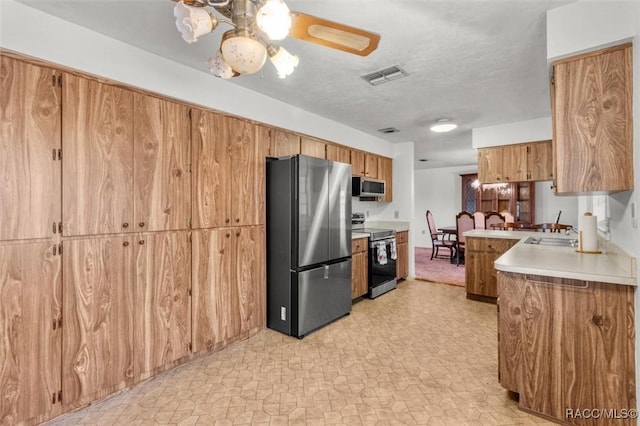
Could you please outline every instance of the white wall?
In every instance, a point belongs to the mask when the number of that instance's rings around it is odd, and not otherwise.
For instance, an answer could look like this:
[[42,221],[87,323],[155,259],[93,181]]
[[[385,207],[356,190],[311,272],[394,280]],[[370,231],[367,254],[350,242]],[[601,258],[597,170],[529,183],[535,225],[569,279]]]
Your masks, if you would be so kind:
[[551,117],[545,117],[536,119],[493,126],[472,129],[472,147],[476,149],[485,147],[498,146],[522,143],[548,140],[552,140],[552,130]]
[[391,157],[393,153],[393,144],[331,120],[316,115],[217,78],[206,72],[193,69],[110,38],[80,26],[73,24],[11,0],[0,0],[0,47],[54,63],[185,101],[279,127],[296,131],[378,154]]
[[[635,1],[619,2],[598,2],[581,1],[549,11],[547,15],[547,55],[549,61],[578,53],[616,44],[631,39],[634,45],[633,50],[633,100],[634,118],[638,119],[640,108],[640,36],[640,3]],[[637,258],[640,258],[640,228],[632,227],[631,206],[635,204],[637,212],[640,207],[638,192],[640,188],[640,124],[637,120],[634,124],[634,141],[633,145],[635,190],[627,191],[609,196],[609,204],[611,216],[611,240]],[[637,376],[640,371],[640,339],[636,338],[636,395],[640,394],[640,381]],[[640,291],[636,290],[635,294],[636,298],[635,305],[636,336],[640,336]],[[581,196],[580,205],[585,206],[585,198]],[[640,262],[637,272],[640,276]]]
[[579,196],[555,196],[552,190],[550,181],[535,182],[535,223],[543,223],[554,222],[559,210],[562,211],[560,223],[578,226]]

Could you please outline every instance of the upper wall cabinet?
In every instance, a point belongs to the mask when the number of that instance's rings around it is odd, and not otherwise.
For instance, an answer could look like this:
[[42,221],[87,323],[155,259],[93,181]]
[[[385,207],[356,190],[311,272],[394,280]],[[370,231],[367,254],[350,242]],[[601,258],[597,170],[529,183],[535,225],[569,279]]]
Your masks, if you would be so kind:
[[324,159],[326,158],[326,150],[327,144],[323,141],[317,139],[306,137],[301,137],[301,154]]
[[280,130],[272,129],[271,134],[270,147],[269,152],[271,157],[277,157],[297,155],[301,153],[301,147],[300,136],[291,132],[288,132]]
[[365,152],[356,150],[351,150],[351,154],[352,174],[354,176],[360,176],[362,177],[366,176],[365,167]]
[[60,89],[57,82],[59,74],[51,69],[34,65],[4,56],[0,56],[0,151],[2,155],[2,165],[0,171],[0,240],[26,239],[51,237],[60,221],[60,178],[61,168],[59,159],[61,118],[60,113]]
[[483,183],[553,180],[552,169],[552,150],[551,141],[529,143],[518,144],[478,149],[478,179]]
[[351,164],[351,150],[347,147],[342,146],[333,144],[327,144],[326,149],[326,159],[328,160],[340,162],[348,164]]
[[633,189],[633,144],[632,93],[632,44],[618,46],[570,58],[554,63],[554,78],[552,103],[554,131],[554,164],[556,172],[556,193],[616,192]]
[[134,92],[70,74],[63,74],[63,119],[62,123],[63,155],[63,231],[64,235],[81,235],[125,232],[133,228],[134,215],[133,210],[133,126]]
[[193,228],[207,228],[265,224],[265,159],[269,141],[269,134],[267,128],[245,121],[197,109],[192,109],[193,161],[194,172],[192,224]]
[[190,216],[190,132],[188,107],[107,84],[65,73],[63,77],[63,218],[63,233],[68,236],[125,232],[188,229]]
[[385,157],[378,157],[378,178],[385,181],[385,194],[381,201],[387,202],[391,202],[393,199],[392,159]]

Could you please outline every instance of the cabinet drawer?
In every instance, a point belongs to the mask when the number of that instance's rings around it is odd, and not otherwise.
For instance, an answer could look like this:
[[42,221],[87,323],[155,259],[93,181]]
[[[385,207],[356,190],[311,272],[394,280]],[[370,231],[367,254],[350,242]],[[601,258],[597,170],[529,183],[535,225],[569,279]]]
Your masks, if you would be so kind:
[[399,243],[404,243],[408,242],[408,231],[404,231],[400,232],[397,232],[396,235],[396,242]]
[[472,251],[486,252],[499,253],[503,253],[510,249],[514,245],[519,241],[517,240],[506,239],[488,238],[467,238],[466,241],[467,250]]
[[354,254],[362,252],[366,252],[368,248],[368,238],[359,238],[357,239],[353,239],[352,242],[352,254]]

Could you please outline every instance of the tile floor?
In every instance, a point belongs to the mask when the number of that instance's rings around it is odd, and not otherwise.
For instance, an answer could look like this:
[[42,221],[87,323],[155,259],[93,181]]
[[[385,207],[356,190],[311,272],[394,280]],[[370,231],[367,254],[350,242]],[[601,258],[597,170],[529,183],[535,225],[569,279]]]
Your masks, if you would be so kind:
[[553,424],[520,411],[497,381],[496,306],[466,300],[463,287],[409,280],[400,284],[397,289],[374,300],[363,300],[353,305],[352,314],[300,340],[267,329],[250,338],[211,355],[192,361],[84,409],[54,419],[48,425],[90,424],[109,425],[185,424],[222,425],[242,424],[299,425],[357,424],[372,425],[424,424],[433,425],[510,425]]

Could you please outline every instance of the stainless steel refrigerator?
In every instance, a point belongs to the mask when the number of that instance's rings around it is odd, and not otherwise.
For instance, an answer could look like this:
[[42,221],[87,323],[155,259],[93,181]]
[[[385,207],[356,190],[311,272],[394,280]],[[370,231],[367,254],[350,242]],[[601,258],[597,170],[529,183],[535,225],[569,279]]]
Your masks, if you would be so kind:
[[267,323],[268,327],[299,338],[349,313],[351,308],[351,165],[302,155],[267,160]]

